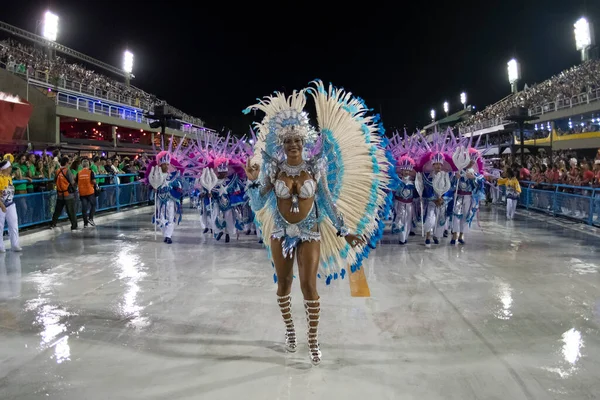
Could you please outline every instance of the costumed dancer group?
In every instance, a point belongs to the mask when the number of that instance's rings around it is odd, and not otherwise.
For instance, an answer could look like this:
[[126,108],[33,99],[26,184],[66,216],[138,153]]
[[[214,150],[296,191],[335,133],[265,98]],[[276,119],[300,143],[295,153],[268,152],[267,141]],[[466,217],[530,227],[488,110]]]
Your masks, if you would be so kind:
[[173,244],[172,234],[182,218],[182,201],[185,195],[189,195],[191,207],[198,209],[202,233],[211,233],[218,242],[225,235],[225,242],[230,242],[231,237],[244,230],[249,234],[257,234],[253,214],[250,209],[249,200],[245,194],[245,174],[244,167],[246,162],[248,147],[244,140],[205,135],[196,139],[195,143],[185,149],[181,148],[182,140],[177,148],[173,149],[171,137],[168,149],[160,151],[153,162],[148,167],[147,183],[151,185],[155,202],[155,210],[152,222],[162,231],[164,243]]
[[390,141],[388,148],[396,161],[396,167],[401,180],[394,194],[392,233],[399,235],[399,245],[405,245],[409,235],[414,235],[414,231],[420,219],[426,247],[439,244],[441,237],[447,237],[451,231],[450,245],[466,245],[466,236],[473,222],[477,217],[480,201],[485,198],[485,168],[481,153],[472,145],[471,138],[457,137],[449,130],[443,133],[435,132],[427,141],[419,132],[409,137],[405,133],[403,138],[396,134]]

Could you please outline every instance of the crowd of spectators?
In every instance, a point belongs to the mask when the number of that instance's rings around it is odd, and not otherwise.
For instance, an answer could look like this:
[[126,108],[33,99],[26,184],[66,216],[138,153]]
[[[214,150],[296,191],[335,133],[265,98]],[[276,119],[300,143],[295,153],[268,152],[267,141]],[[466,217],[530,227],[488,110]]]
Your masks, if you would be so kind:
[[592,92],[600,87],[600,60],[590,60],[578,65],[570,68],[538,84],[534,84],[515,94],[513,94],[494,104],[489,106],[473,115],[468,119],[457,125],[459,127],[464,127],[490,120],[506,117],[511,109],[518,107],[524,107],[528,109],[539,106],[542,106],[547,103],[571,98],[578,95]]
[[138,174],[134,176],[121,177],[121,183],[127,183],[143,178],[148,160],[146,154],[135,158],[123,157],[116,155],[109,158],[101,156],[83,157],[73,154],[61,154],[58,149],[51,153],[43,150],[40,155],[33,152],[26,152],[15,155],[9,153],[0,155],[0,159],[7,159],[11,161],[13,171],[12,176],[14,180],[21,182],[15,184],[15,194],[24,194],[51,190],[55,190],[54,183],[55,175],[60,166],[59,161],[62,156],[69,159],[68,165],[74,177],[81,169],[83,160],[89,160],[90,168],[96,175],[109,175],[111,176],[98,179],[100,185],[110,184],[119,174]]
[[502,170],[509,168],[513,169],[520,180],[533,182],[537,185],[552,184],[558,184],[582,187],[587,187],[600,188],[600,148],[594,159],[578,155],[576,151],[566,151],[554,152],[551,158],[542,151],[537,155],[528,155],[525,160],[526,164],[524,167],[520,165],[520,156],[505,155],[495,161],[495,167]]
[[12,72],[33,77],[37,74],[41,75],[47,82],[60,87],[66,87],[69,82],[69,88],[80,85],[83,92],[94,93],[100,97],[111,99],[119,98],[128,100],[124,103],[144,108],[144,111],[150,111],[155,105],[167,104],[170,113],[182,116],[184,120],[196,124],[202,124],[201,120],[186,114],[154,96],[138,88],[118,81],[79,64],[69,62],[65,57],[57,56],[51,60],[46,51],[22,43],[12,39],[0,40],[0,65]]

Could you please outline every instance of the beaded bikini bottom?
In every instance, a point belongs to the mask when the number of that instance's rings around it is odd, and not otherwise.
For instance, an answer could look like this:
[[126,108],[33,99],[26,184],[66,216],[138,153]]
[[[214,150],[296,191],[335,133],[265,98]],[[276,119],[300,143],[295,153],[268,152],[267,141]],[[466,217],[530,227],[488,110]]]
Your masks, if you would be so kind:
[[284,257],[288,258],[292,258],[295,249],[299,243],[309,241],[320,241],[321,237],[320,232],[314,230],[317,220],[317,215],[316,208],[314,204],[306,218],[299,222],[294,224],[288,222],[280,213],[278,209],[275,213],[274,228],[270,238],[281,240],[283,253]]

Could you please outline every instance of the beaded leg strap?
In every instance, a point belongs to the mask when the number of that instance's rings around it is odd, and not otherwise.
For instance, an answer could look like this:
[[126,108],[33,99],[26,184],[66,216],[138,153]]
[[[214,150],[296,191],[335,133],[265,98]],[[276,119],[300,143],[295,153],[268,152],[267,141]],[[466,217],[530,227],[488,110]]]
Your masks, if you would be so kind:
[[297,345],[296,334],[291,312],[292,305],[291,300],[291,295],[285,296],[278,296],[277,300],[284,322],[286,326],[285,341],[285,347],[287,351],[292,352],[296,352]]
[[322,355],[320,349],[318,341],[318,326],[320,315],[320,300],[304,300],[304,303],[308,328],[307,333],[309,352],[310,359],[313,365],[317,365],[320,364]]

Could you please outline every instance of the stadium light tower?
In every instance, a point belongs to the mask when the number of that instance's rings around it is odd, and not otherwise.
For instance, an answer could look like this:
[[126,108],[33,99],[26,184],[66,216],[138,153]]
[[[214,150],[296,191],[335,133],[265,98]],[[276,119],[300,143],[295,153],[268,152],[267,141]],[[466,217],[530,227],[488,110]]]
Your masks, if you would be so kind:
[[448,116],[449,110],[449,104],[446,100],[443,104],[443,109],[446,115],[447,116]]
[[47,10],[44,15],[42,35],[45,38],[50,41],[56,41],[57,37],[58,29],[58,20],[59,20],[58,16]]
[[431,109],[430,114],[432,121],[435,121],[436,114],[435,109]]
[[131,77],[132,77],[133,65],[133,61],[134,57],[132,52],[125,50],[123,58],[123,69],[126,75],[126,85],[129,86]]
[[461,105],[462,103],[465,110],[466,108],[467,96],[465,92],[462,92],[460,95],[460,99]]
[[513,94],[518,92],[517,85],[518,81],[521,77],[521,72],[520,65],[517,60],[513,58],[507,63],[508,69],[508,79],[511,86],[511,91]]
[[584,62],[589,60],[589,51],[595,44],[595,39],[594,35],[593,26],[585,17],[581,17],[574,25],[574,32],[576,45],[576,49],[581,52],[581,61]]

